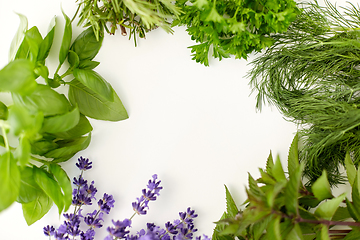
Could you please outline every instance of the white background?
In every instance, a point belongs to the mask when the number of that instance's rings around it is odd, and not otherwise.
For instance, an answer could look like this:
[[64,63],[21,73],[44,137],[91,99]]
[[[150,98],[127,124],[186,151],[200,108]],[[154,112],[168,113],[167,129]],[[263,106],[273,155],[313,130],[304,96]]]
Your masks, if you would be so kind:
[[[105,35],[103,46],[95,60],[102,62],[95,70],[110,82],[122,100],[130,116],[128,120],[117,122],[91,121],[94,128],[90,146],[63,165],[72,179],[78,173],[74,164],[80,155],[93,161],[93,169],[85,174],[86,179],[95,181],[99,199],[104,192],[115,195],[115,208],[110,215],[106,217],[105,227],[110,224],[111,219],[122,220],[132,215],[131,202],[141,195],[141,190],[154,173],[157,173],[164,187],[158,200],[151,203],[148,215],[135,217],[132,231],[135,232],[144,227],[146,222],[153,222],[162,225],[167,221],[177,219],[179,211],[185,211],[189,206],[196,210],[199,216],[195,222],[199,233],[211,236],[215,221],[219,219],[225,209],[225,183],[239,204],[247,198],[244,191],[247,182],[248,172],[257,177],[259,167],[263,167],[271,149],[274,155],[279,154],[285,166],[288,148],[296,131],[296,126],[283,119],[276,109],[266,106],[261,113],[255,110],[255,97],[248,85],[248,80],[244,77],[250,68],[248,64],[255,56],[250,56],[248,61],[239,59],[211,60],[209,68],[192,61],[188,47],[194,44],[183,28],[175,28],[175,32],[172,36],[159,29],[147,34],[147,39],[138,41],[138,47],[118,32],[115,36]],[[0,69],[8,63],[9,46],[19,24],[18,16],[14,12],[22,13],[28,17],[29,27],[37,26],[44,37],[50,21],[56,14],[58,22],[56,33],[56,40],[47,63],[51,66],[50,75],[54,73],[57,63],[57,54],[62,36],[63,20],[61,12],[61,6],[71,19],[78,5],[72,0],[16,0],[8,1],[0,0]],[[61,223],[55,205],[44,218],[28,227],[22,215],[21,205],[15,202],[11,207],[0,213],[0,239],[46,239],[41,229],[48,224],[52,224],[56,227]],[[83,29],[76,26],[76,19],[73,25],[73,36],[76,37]],[[98,232],[96,239],[103,239],[106,234],[105,230]]]

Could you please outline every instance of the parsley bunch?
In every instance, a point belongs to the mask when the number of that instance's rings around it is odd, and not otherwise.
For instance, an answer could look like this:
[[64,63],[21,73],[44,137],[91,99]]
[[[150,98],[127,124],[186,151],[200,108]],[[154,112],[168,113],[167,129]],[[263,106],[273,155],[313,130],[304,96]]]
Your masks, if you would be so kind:
[[187,26],[187,31],[191,38],[200,44],[190,46],[193,58],[192,59],[207,66],[209,65],[209,54],[218,59],[227,58],[233,55],[237,58],[242,58],[247,59],[248,54],[254,51],[260,52],[263,49],[272,45],[274,41],[270,34],[286,31],[291,22],[295,20],[300,11],[293,0],[246,0],[242,1],[236,0],[223,1],[199,0],[177,0],[176,5],[181,8],[183,12],[178,19],[174,20],[173,25],[183,25]]

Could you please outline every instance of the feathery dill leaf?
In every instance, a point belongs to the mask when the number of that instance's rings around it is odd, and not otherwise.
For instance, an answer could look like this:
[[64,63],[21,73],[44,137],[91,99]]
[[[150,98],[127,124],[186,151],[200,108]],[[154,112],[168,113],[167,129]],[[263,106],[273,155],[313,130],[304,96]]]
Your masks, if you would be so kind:
[[305,173],[312,183],[322,174],[323,169],[327,170],[329,179],[331,184],[336,184],[342,181],[339,170],[340,164],[344,164],[345,155],[348,150],[354,157],[356,165],[360,160],[360,12],[359,7],[352,4],[348,7],[343,7],[341,12],[333,5],[326,1],[326,7],[319,6],[317,2],[304,5],[303,11],[290,26],[287,32],[273,34],[274,44],[263,55],[257,58],[251,63],[253,67],[248,74],[253,91],[257,91],[257,108],[261,109],[266,100],[270,105],[275,105],[286,118],[302,126],[300,133],[304,146],[301,151],[301,160],[306,162]]

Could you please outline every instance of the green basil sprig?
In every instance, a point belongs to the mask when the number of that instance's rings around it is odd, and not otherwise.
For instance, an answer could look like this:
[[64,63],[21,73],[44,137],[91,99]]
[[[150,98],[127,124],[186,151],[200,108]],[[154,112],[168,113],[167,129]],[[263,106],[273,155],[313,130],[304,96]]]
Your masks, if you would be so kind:
[[[12,104],[6,105],[0,101],[0,145],[2,149],[0,157],[0,196],[0,212],[16,201],[22,204],[25,220],[30,225],[44,216],[55,202],[58,208],[59,214],[69,208],[72,199],[71,182],[66,173],[59,164],[70,159],[78,152],[87,148],[90,142],[92,127],[87,117],[109,121],[120,121],[129,117],[118,95],[109,83],[94,70],[100,63],[93,60],[101,47],[102,37],[97,39],[91,27],[83,31],[72,43],[72,27],[70,19],[63,13],[65,20],[64,32],[59,52],[58,67],[51,78],[46,62],[55,37],[56,19],[52,19],[48,34],[43,38],[37,27],[27,28],[27,18],[20,14],[21,22],[19,29],[13,41],[10,53],[10,62],[0,70],[0,92],[11,92]],[[69,84],[69,91],[68,96],[58,92],[56,88]],[[8,139],[14,135],[18,140],[18,144],[13,146]]]

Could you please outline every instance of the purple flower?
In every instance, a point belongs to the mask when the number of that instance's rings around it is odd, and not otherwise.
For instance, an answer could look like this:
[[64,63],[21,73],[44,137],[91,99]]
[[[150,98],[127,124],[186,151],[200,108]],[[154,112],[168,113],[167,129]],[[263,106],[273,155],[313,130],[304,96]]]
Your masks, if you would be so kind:
[[43,228],[44,234],[47,236],[53,236],[55,232],[55,228],[52,226],[47,225],[47,226]]
[[79,178],[75,178],[74,176],[73,180],[73,184],[79,187],[81,187],[87,184],[87,180],[85,180],[81,177],[83,176],[79,176]]
[[161,182],[162,181],[156,181],[157,179],[157,174],[155,174],[151,177],[154,179],[148,181],[148,183],[147,187],[149,190],[154,192],[154,194],[159,195],[160,190],[164,187],[162,187],[159,186]]
[[148,212],[147,211],[143,209],[146,207],[140,205],[140,203],[138,202],[133,202],[132,205],[134,211],[139,215],[144,215]]
[[95,235],[95,230],[94,230],[91,228],[90,228],[84,233],[83,231],[80,235],[81,238],[79,239],[84,240],[93,240]]
[[165,227],[168,233],[169,232],[171,234],[177,234],[178,232],[175,226],[169,222],[168,221],[165,225]]
[[100,228],[104,225],[100,222],[104,220],[102,218],[103,214],[101,211],[100,213],[97,211],[95,209],[93,213],[88,213],[86,217],[85,216],[84,221],[89,227],[94,228]]
[[114,238],[112,237],[119,238],[117,239],[125,238],[130,231],[126,230],[126,228],[131,226],[131,220],[127,219],[123,220],[125,221],[116,221],[112,220],[114,227],[108,227],[107,230],[109,233],[109,234],[106,238],[106,240],[109,239],[109,240]]
[[105,214],[109,214],[110,210],[114,207],[115,200],[114,200],[112,195],[109,195],[105,193],[104,194],[103,198],[98,201],[98,206],[99,206],[101,211],[107,213]]
[[79,169],[84,171],[88,170],[92,168],[92,163],[91,161],[90,163],[88,158],[86,159],[83,158],[83,157],[79,157],[81,158],[78,158],[78,163],[76,163],[76,165]]

